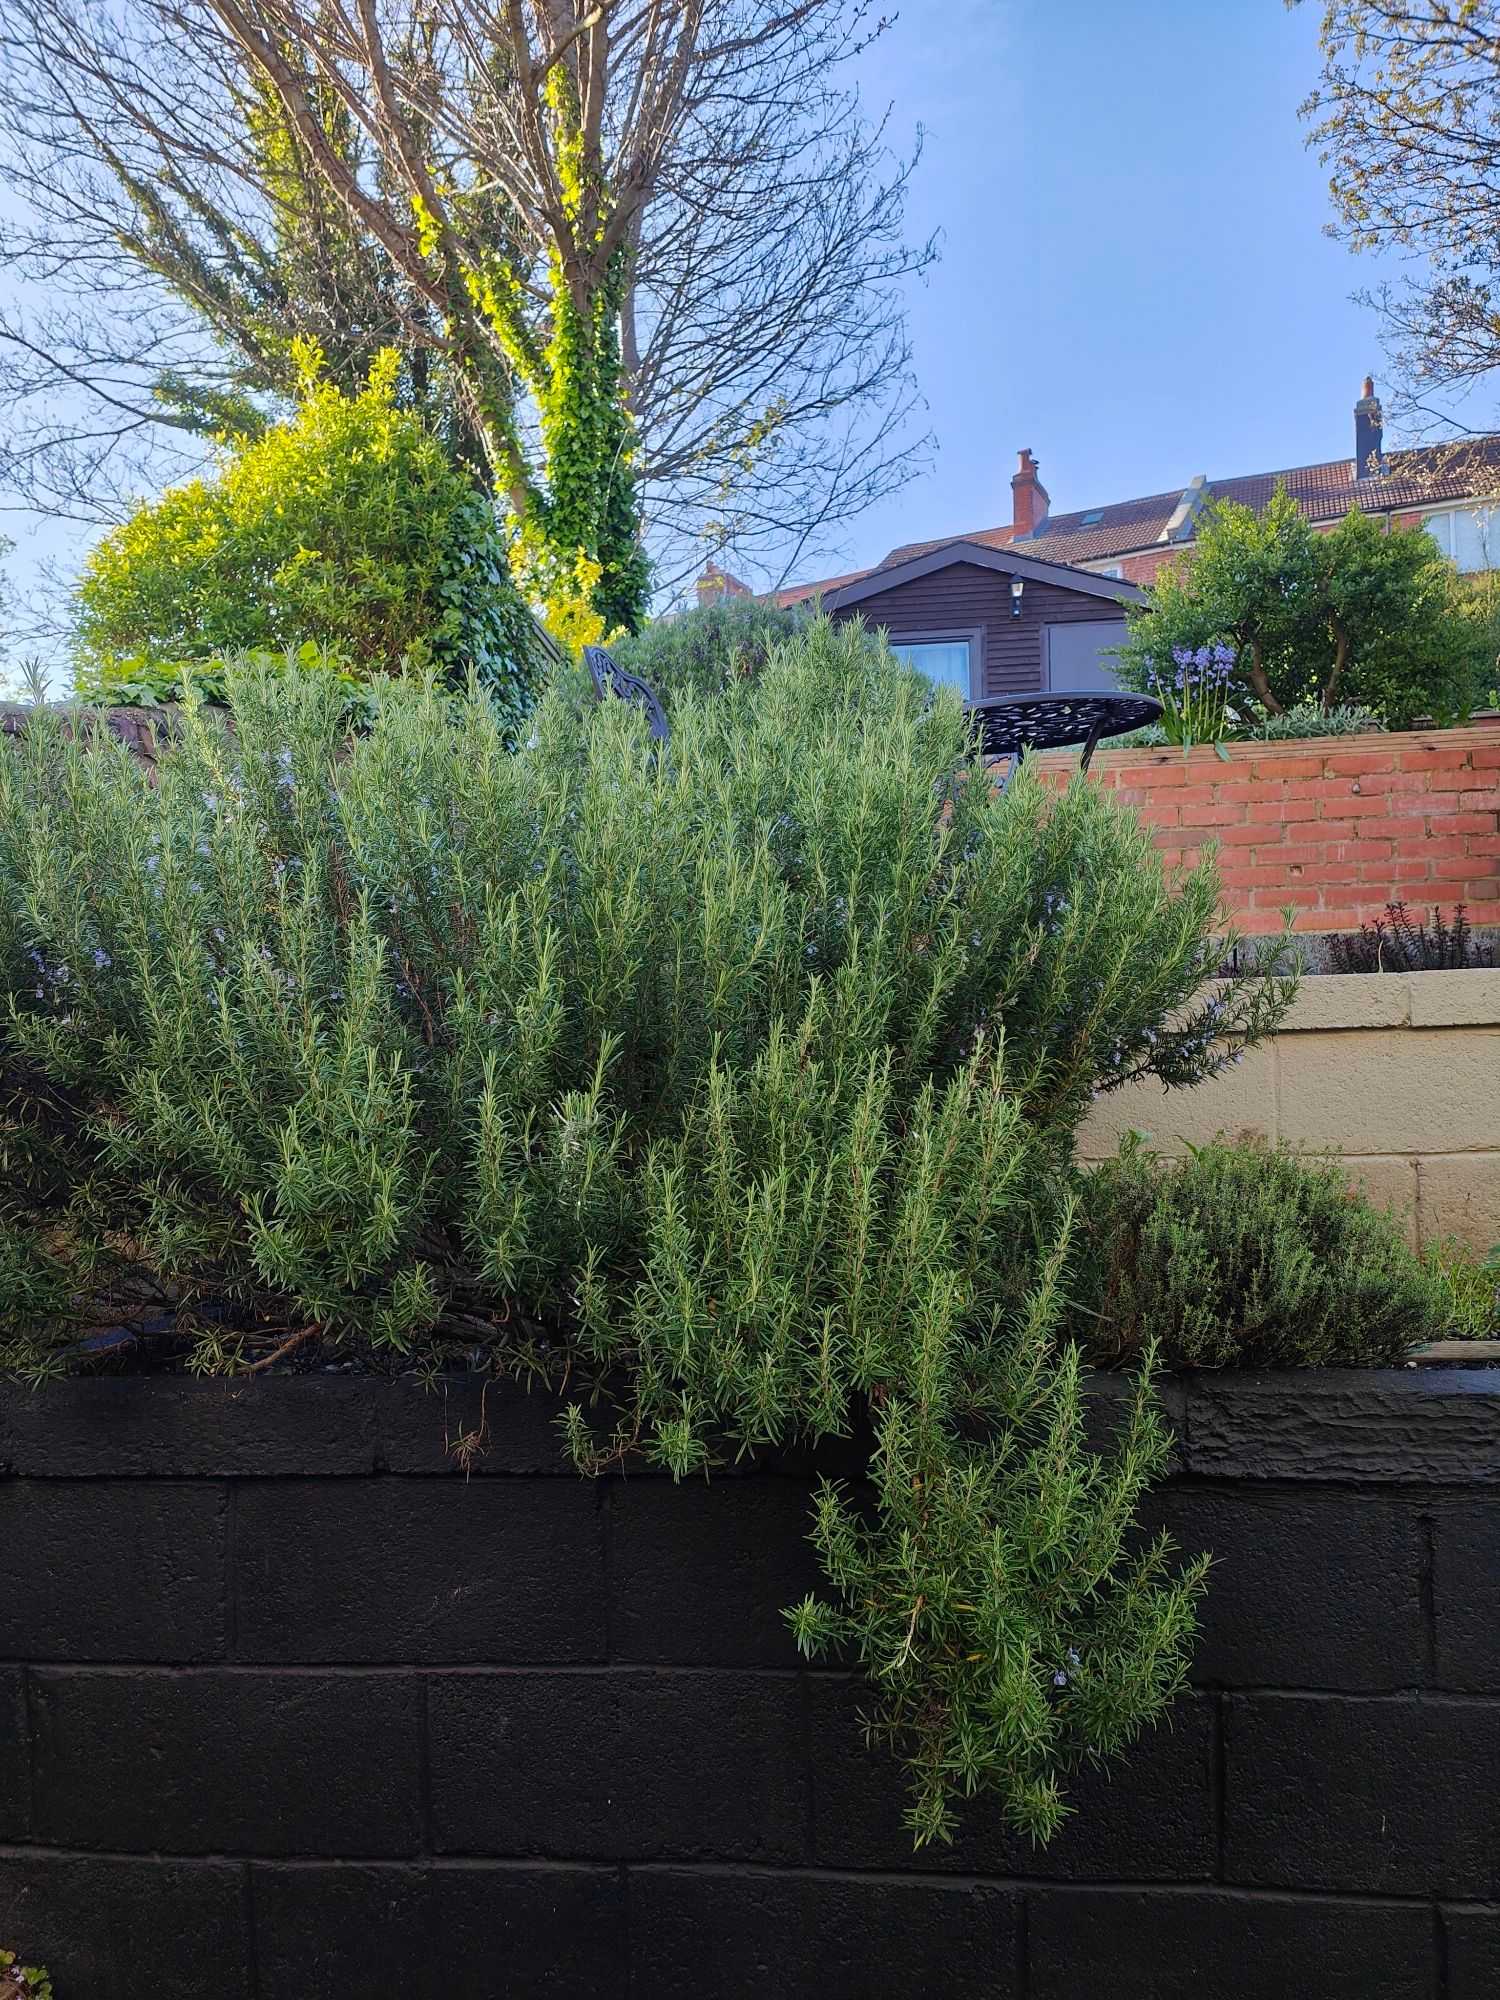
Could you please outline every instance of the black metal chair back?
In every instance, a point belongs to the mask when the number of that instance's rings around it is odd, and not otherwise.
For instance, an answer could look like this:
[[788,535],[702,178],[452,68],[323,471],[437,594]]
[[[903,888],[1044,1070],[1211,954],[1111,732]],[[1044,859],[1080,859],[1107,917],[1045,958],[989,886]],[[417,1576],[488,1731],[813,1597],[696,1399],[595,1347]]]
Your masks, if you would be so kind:
[[669,737],[668,724],[656,693],[645,680],[621,667],[603,647],[584,646],[583,657],[598,697],[602,700],[611,695],[637,706],[645,712],[651,737],[659,743],[666,743]]

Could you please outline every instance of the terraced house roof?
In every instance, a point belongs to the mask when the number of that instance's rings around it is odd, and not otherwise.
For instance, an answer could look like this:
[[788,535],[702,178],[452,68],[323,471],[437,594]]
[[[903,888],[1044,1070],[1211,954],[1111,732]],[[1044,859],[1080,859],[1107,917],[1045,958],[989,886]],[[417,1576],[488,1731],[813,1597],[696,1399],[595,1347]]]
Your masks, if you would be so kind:
[[1015,484],[1034,494],[1041,504],[1017,502],[1018,521],[1037,520],[1037,525],[1024,533],[1017,521],[899,546],[867,570],[788,588],[776,594],[778,603],[791,604],[963,541],[998,550],[1009,546],[1043,561],[1082,566],[1191,542],[1196,516],[1207,501],[1234,501],[1260,511],[1281,483],[1311,521],[1339,520],[1352,507],[1381,514],[1500,495],[1500,433],[1381,454],[1379,406],[1372,396],[1375,448],[1362,473],[1355,457],[1211,480],[1199,475],[1184,488],[1056,515],[1050,513],[1029,452],[1023,452]]

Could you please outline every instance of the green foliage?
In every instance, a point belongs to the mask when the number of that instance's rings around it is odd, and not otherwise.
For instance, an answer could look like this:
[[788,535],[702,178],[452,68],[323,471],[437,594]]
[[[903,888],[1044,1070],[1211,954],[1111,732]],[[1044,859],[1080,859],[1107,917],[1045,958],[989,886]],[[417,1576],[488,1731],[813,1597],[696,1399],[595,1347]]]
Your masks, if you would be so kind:
[[1354,736],[1380,731],[1382,724],[1372,709],[1357,703],[1336,703],[1327,710],[1316,704],[1299,704],[1274,715],[1264,716],[1233,732],[1238,740],[1273,742],[1310,739],[1323,736]]
[[327,674],[343,691],[349,711],[357,715],[366,711],[365,683],[348,670],[340,659],[311,641],[279,654],[267,648],[254,648],[227,656],[213,656],[200,660],[153,659],[143,656],[118,661],[108,675],[92,691],[115,706],[156,707],[190,700],[190,689],[197,699],[225,708],[229,705],[229,673],[235,668],[278,674],[288,671]]
[[[1230,742],[1307,740],[1327,736],[1353,736],[1380,730],[1382,725],[1370,709],[1355,704],[1337,704],[1326,711],[1316,704],[1301,704],[1272,715],[1262,715],[1249,722],[1236,722],[1232,716],[1226,720],[1222,741]],[[1159,724],[1151,724],[1120,737],[1109,739],[1104,747],[1112,749],[1169,747],[1168,732]]]
[[1471,1246],[1451,1237],[1424,1252],[1424,1261],[1440,1291],[1443,1304],[1442,1320],[1433,1328],[1433,1337],[1482,1340],[1500,1339],[1500,1244],[1482,1258]]
[[702,697],[718,693],[737,678],[754,678],[762,671],[773,647],[806,630],[808,615],[802,608],[782,609],[756,599],[732,598],[720,603],[700,606],[650,622],[638,634],[615,641],[609,649],[620,664],[647,681],[666,705],[689,691]]
[[1116,1159],[1083,1176],[1081,1255],[1072,1279],[1077,1300],[1072,1328],[1092,1358],[1107,1366],[1129,1361],[1155,1343],[1171,1368],[1394,1363],[1442,1323],[1442,1296],[1388,1214],[1372,1207],[1335,1162],[1282,1145],[1211,1143],[1170,1162],[1145,1149],[1137,1135],[1127,1141]]
[[159,676],[175,687],[185,661],[220,665],[227,655],[312,647],[357,679],[432,668],[459,682],[473,672],[515,718],[525,710],[536,674],[536,633],[510,576],[505,538],[493,509],[419,421],[394,403],[395,355],[383,356],[357,396],[315,379],[315,356],[306,353],[307,371],[299,414],[222,456],[217,476],[172,489],[102,540],[87,561],[77,594],[80,693],[110,700]]
[[1428,535],[1385,531],[1379,521],[1355,508],[1329,533],[1316,533],[1280,485],[1263,511],[1226,501],[1205,508],[1194,546],[1179,566],[1161,571],[1146,605],[1130,609],[1120,671],[1129,684],[1145,690],[1153,672],[1169,671],[1173,652],[1228,644],[1236,654],[1229,699],[1246,713],[1274,715],[1299,705],[1357,704],[1396,729],[1440,708],[1459,709],[1471,696],[1476,644],[1474,621],[1453,569]]
[[53,2000],[53,1990],[50,1978],[45,1969],[21,1964],[16,1954],[0,1948],[0,2000]]
[[0,1366],[34,1379],[79,1363],[80,1325],[218,1370],[328,1353],[381,1365],[531,1367],[593,1387],[567,1414],[567,1443],[585,1466],[635,1451],[681,1476],[762,1446],[849,1432],[873,1413],[881,1443],[871,1507],[826,1495],[817,1527],[835,1600],[797,1610],[801,1643],[856,1647],[875,1673],[879,1715],[911,1765],[918,1836],[947,1833],[954,1795],[992,1788],[1013,1822],[1044,1838],[1062,1812],[1060,1777],[1158,1715],[1178,1681],[1199,1571],[1122,1550],[1136,1495],[1159,1458],[1147,1381],[1126,1439],[1099,1456],[1078,1444],[1078,1376],[1052,1339],[1072,1131],[1095,1092],[1141,1074],[1190,1084],[1280,1018],[1289,982],[1243,978],[1193,999],[1222,952],[1211,872],[1167,884],[1150,838],[1085,782],[1057,795],[1024,772],[998,797],[968,745],[963,711],[857,630],[820,623],[712,701],[681,696],[664,756],[628,704],[575,701],[563,676],[514,755],[490,704],[399,681],[375,687],[371,728],[347,742],[328,676],[230,671],[234,733],[192,704],[153,785],[116,744],[69,742],[50,716],[0,757],[0,959],[9,1003],[0,1036],[0,1254],[11,1301]]

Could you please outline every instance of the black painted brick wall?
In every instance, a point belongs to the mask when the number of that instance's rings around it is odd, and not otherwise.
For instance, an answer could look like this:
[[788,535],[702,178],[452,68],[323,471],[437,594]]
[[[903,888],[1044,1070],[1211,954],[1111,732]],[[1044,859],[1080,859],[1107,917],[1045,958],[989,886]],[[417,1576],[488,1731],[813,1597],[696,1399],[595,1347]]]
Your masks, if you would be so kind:
[[800,1669],[777,1612],[817,1582],[804,1531],[814,1468],[797,1457],[682,1488],[648,1475],[584,1484],[563,1466],[545,1401],[490,1394],[491,1451],[466,1479],[444,1453],[477,1398],[339,1378],[265,1380],[246,1387],[142,1380],[0,1394],[0,1936],[51,1962],[61,2000],[516,2000],[532,1995],[784,2000],[1496,2000],[1500,1993],[1500,1375],[1435,1373],[1224,1378],[1172,1388],[1182,1467],[1152,1506],[1185,1546],[1218,1555],[1192,1693],[1115,1778],[1080,1782],[1078,1816],[1044,1853],[1011,1838],[981,1802],[953,1849],[911,1855],[896,1772],[861,1749],[851,1676]]

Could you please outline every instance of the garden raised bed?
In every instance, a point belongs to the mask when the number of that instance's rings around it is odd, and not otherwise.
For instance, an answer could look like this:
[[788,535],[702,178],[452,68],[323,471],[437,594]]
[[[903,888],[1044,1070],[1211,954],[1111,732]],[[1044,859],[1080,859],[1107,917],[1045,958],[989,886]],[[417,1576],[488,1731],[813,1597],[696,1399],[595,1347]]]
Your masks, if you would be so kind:
[[527,1995],[736,1996],[1006,2000],[1494,2000],[1500,1975],[1500,1373],[1332,1371],[1169,1384],[1182,1467],[1152,1506],[1185,1546],[1217,1554],[1191,1693],[1113,1780],[1080,1782],[1078,1818],[1042,1853],[1006,1837],[982,1800],[954,1849],[911,1854],[896,1770],[858,1745],[858,1678],[800,1667],[777,1610],[819,1582],[805,1536],[812,1467],[795,1459],[680,1487],[649,1473],[585,1484],[563,1465],[545,1398],[490,1392],[491,1448],[465,1478],[443,1443],[479,1414],[471,1384],[436,1399],[405,1383],[331,1375],[231,1384],[142,1377],[0,1392],[0,1935],[50,1966],[61,2000],[521,2000]]

